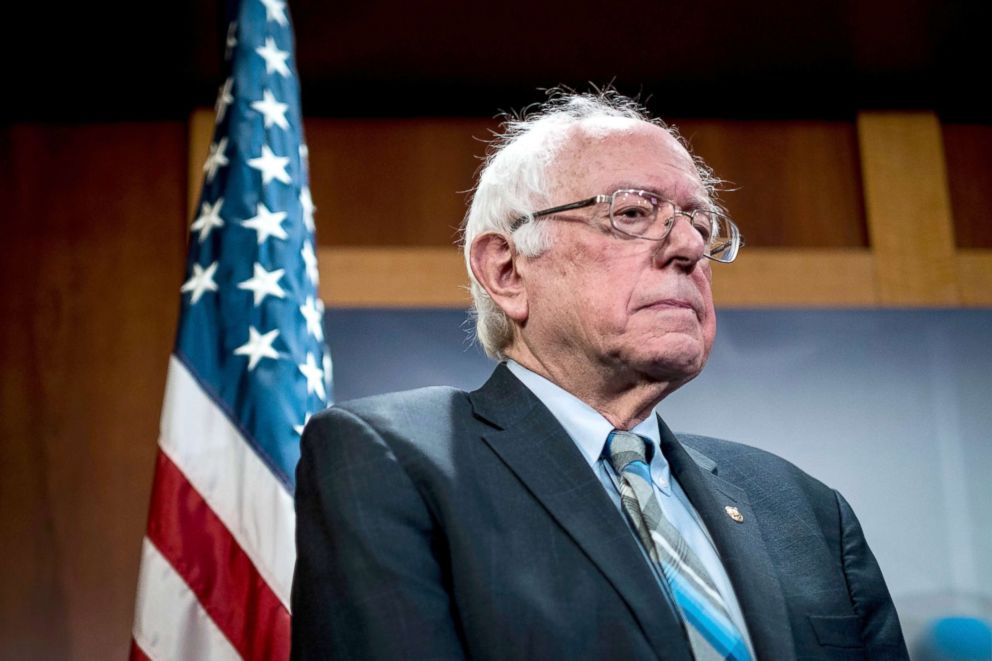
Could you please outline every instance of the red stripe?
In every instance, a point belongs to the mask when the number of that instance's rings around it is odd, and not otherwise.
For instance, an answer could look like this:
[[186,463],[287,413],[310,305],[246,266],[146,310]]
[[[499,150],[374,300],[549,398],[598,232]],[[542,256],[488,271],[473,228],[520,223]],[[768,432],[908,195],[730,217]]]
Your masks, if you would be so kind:
[[290,647],[290,615],[260,575],[251,561],[221,521],[171,460],[159,450],[157,461],[147,536],[190,587],[205,610],[244,659],[288,659]]
[[132,639],[130,653],[129,657],[129,661],[151,661],[150,657],[147,656],[144,652],[139,646],[134,639]]

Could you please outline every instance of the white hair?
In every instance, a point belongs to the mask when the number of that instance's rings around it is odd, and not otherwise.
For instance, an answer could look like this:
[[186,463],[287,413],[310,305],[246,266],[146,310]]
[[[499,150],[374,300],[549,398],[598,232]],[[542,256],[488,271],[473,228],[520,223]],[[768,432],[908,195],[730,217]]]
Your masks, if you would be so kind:
[[[577,94],[568,89],[556,88],[548,91],[548,100],[507,117],[489,145],[463,226],[462,237],[472,299],[476,338],[490,358],[502,359],[513,338],[513,324],[477,280],[471,270],[471,249],[473,241],[482,234],[497,233],[511,239],[518,253],[531,257],[538,256],[550,246],[550,237],[546,223],[525,222],[514,231],[511,227],[518,218],[532,218],[532,212],[549,206],[551,194],[549,173],[552,165],[576,127],[605,133],[628,128],[632,122],[643,122],[664,128],[689,151],[688,147],[674,128],[649,115],[639,102],[609,89],[592,93]],[[699,158],[693,157],[700,179],[710,195],[714,198],[717,181],[710,170]]]

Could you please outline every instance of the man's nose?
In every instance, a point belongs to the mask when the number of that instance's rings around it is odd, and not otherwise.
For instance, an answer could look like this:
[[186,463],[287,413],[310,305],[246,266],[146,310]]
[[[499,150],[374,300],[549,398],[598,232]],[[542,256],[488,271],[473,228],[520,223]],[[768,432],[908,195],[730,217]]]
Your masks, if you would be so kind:
[[660,244],[657,255],[660,264],[665,265],[671,262],[681,263],[687,266],[691,266],[703,259],[705,252],[705,242],[702,235],[693,225],[690,217],[683,213],[676,213],[670,221],[671,227],[667,236]]

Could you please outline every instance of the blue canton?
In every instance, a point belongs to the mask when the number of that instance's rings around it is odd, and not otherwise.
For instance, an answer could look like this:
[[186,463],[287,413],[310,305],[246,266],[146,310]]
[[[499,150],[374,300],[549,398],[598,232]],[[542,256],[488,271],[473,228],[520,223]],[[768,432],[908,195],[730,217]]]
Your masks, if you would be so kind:
[[309,415],[327,406],[332,399],[330,357],[322,334],[323,307],[319,298],[312,202],[309,189],[307,151],[303,135],[292,31],[283,0],[244,0],[227,38],[230,75],[218,92],[215,135],[206,164],[198,217],[193,221],[175,353],[234,423],[251,446],[291,493],[295,488],[295,467],[299,457],[299,435]]

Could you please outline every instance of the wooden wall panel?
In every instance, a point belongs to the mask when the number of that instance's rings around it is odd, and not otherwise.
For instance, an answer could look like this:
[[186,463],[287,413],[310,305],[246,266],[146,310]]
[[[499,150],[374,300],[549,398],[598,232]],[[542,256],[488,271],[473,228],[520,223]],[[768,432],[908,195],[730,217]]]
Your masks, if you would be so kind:
[[713,266],[713,295],[717,307],[867,307],[879,304],[872,254],[866,249],[813,249],[791,250],[764,248],[749,248],[733,264]]
[[[803,306],[870,306],[878,303],[873,257],[866,249],[833,249],[789,250],[753,248],[747,251],[733,265],[714,265],[713,293],[716,304],[721,307]],[[462,254],[453,248],[357,247],[324,247],[317,252],[321,274],[321,297],[331,307],[440,307],[467,308],[470,304],[466,271]],[[981,265],[973,260],[963,267],[978,282]]]
[[393,246],[389,247],[322,247],[318,249],[319,268],[321,273],[320,296],[328,306],[343,307],[445,307],[468,308],[470,304],[467,272],[461,252],[454,247],[428,247],[414,248]]
[[880,302],[889,305],[953,305],[959,303],[953,227],[940,128],[936,116],[931,113],[869,112],[860,114],[858,123],[871,243],[875,256]]
[[992,307],[992,251],[986,250],[960,250],[956,260],[958,285],[962,304],[969,306]]
[[733,190],[725,193],[722,198],[732,217],[736,219],[749,246],[789,248],[859,248],[868,246],[861,182],[857,137],[854,123],[817,121],[686,121],[676,122],[677,127],[693,148]]
[[455,240],[465,211],[465,193],[470,189],[485,146],[480,142],[497,125],[495,121],[466,119],[374,120],[332,120],[310,119],[306,121],[307,140],[310,150],[312,194],[317,207],[318,240],[321,244],[344,246],[369,245],[425,246],[451,246]]
[[19,125],[2,129],[3,196],[7,204],[0,261],[0,448],[2,459],[0,498],[4,576],[0,593],[0,656],[7,658],[124,658],[128,647],[139,552],[145,521],[167,359],[173,339],[183,270],[186,198],[186,127],[180,123],[73,126]]
[[[496,121],[463,119],[411,120],[345,120],[307,119],[306,127],[311,159],[312,189],[318,210],[319,240],[322,245],[353,246],[365,245],[430,246],[452,245],[465,210],[465,192],[470,188],[490,131],[498,126]],[[863,247],[867,245],[855,127],[852,122],[771,122],[679,121],[682,133],[719,174],[740,189],[723,196],[733,215],[740,221],[749,245],[773,247]]]
[[215,112],[211,110],[200,109],[191,113],[188,131],[188,143],[187,156],[188,164],[187,187],[187,218],[191,220],[197,217],[199,209],[199,202],[204,176],[203,166],[209,152],[215,128]]
[[958,248],[973,249],[992,249],[992,126],[982,125],[964,125],[946,124],[942,127],[948,182],[954,219],[955,241]]

